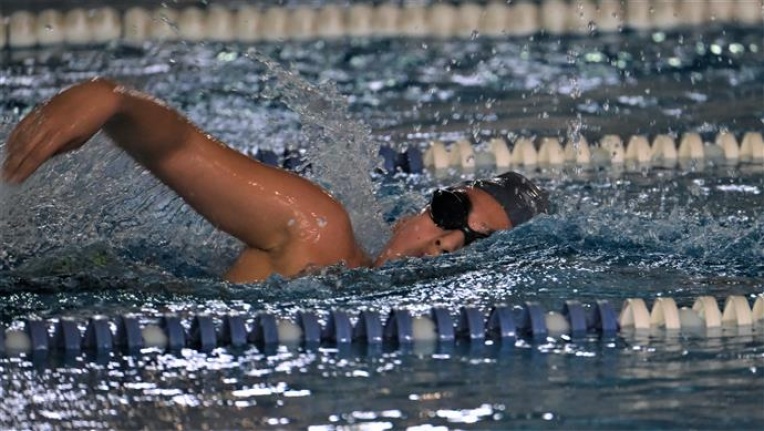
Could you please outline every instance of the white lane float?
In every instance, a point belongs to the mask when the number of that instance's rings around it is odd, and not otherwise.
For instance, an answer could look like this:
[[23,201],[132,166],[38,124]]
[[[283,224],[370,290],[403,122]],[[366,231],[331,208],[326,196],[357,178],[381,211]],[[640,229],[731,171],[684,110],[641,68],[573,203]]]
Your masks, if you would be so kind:
[[343,37],[347,34],[346,17],[345,10],[338,5],[332,4],[327,4],[318,10],[316,17],[316,35],[321,38],[328,39],[338,39]]
[[360,37],[367,37],[373,34],[374,7],[366,4],[353,4],[348,8],[346,22],[348,34],[349,36]]
[[36,38],[40,46],[50,46],[63,43],[65,39],[64,20],[63,13],[54,9],[46,9],[39,13],[36,22]]
[[174,9],[166,7],[159,7],[153,11],[150,31],[151,39],[158,41],[171,41],[178,40],[179,36],[179,12]]
[[592,157],[588,142],[584,136],[580,136],[576,139],[569,139],[565,145],[564,154],[566,163],[578,165],[591,165]]
[[762,137],[761,133],[755,132],[746,132],[742,139],[740,151],[740,157],[741,161],[752,163],[764,163],[764,140]]
[[8,46],[13,49],[16,48],[30,48],[38,44],[37,33],[37,16],[31,12],[23,11],[16,11],[9,16],[8,23]]
[[289,39],[302,41],[314,39],[317,35],[317,19],[316,10],[311,6],[296,6],[289,14],[287,33]]
[[109,7],[100,7],[89,12],[89,23],[91,30],[92,43],[100,44],[104,44],[121,39],[123,34],[123,22],[120,14],[115,8]]
[[88,12],[81,8],[75,8],[65,13],[64,18],[64,38],[67,43],[73,45],[84,45],[92,43],[94,40],[89,17]]
[[127,10],[123,17],[123,38],[126,42],[138,45],[141,44],[150,39],[151,35],[150,31],[152,18],[150,13],[145,9],[141,7],[132,7]]
[[537,166],[538,162],[538,153],[531,138],[521,137],[515,141],[512,153],[512,165],[522,167],[528,168]]
[[206,38],[211,41],[218,42],[229,42],[237,39],[237,35],[235,22],[236,22],[234,13],[227,8],[215,5],[210,7],[207,12],[206,29]]
[[242,42],[254,42],[260,40],[261,13],[257,7],[249,5],[243,5],[237,12],[234,19],[234,30],[236,35],[236,39]]
[[554,137],[545,137],[541,139],[541,143],[538,152],[538,163],[542,165],[557,166],[562,166],[565,162],[565,153],[558,139]]

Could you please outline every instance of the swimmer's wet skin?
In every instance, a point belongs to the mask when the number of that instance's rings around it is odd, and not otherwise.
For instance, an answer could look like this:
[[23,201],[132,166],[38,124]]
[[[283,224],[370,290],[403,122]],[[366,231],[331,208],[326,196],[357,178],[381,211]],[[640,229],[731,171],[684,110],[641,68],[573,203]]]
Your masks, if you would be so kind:
[[342,205],[319,186],[295,174],[248,158],[200,130],[186,118],[154,98],[105,79],[99,78],[70,87],[28,114],[12,132],[6,145],[7,153],[2,168],[3,181],[21,184],[52,156],[78,149],[101,129],[121,148],[179,195],[213,225],[241,240],[247,246],[225,276],[232,282],[260,281],[275,273],[288,277],[341,263],[350,268],[382,265],[389,260],[409,256],[435,256],[457,250],[496,231],[510,229],[547,210],[545,194],[529,180],[516,173],[508,173],[495,178],[467,183],[436,192],[430,204],[418,214],[401,219],[394,227],[394,233],[376,260],[367,256],[355,238],[348,214]]

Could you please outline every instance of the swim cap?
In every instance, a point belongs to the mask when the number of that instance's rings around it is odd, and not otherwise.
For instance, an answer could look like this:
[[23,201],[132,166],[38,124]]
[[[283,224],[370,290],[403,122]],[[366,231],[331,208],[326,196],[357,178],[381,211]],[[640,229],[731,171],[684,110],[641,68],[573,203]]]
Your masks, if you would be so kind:
[[548,202],[546,193],[524,176],[515,172],[508,172],[493,178],[475,181],[471,185],[486,192],[501,204],[514,227],[526,222],[539,213],[546,213]]

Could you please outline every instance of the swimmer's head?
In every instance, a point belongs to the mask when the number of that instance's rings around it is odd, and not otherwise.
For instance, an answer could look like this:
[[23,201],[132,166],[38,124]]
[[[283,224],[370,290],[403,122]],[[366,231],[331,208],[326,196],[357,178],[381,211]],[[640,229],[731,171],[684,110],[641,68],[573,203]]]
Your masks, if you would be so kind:
[[455,251],[477,240],[490,236],[493,232],[511,229],[529,220],[538,214],[547,212],[547,195],[533,183],[522,175],[512,172],[487,179],[479,180],[435,191],[429,204],[419,214],[402,219],[395,226],[393,236],[387,244],[375,264],[380,265],[389,260],[409,256],[415,257],[434,256]]
[[548,211],[548,202],[546,193],[524,176],[515,172],[508,172],[490,179],[476,181],[470,184],[472,187],[480,189],[492,196],[495,200],[501,204],[513,227],[516,227],[537,215]]

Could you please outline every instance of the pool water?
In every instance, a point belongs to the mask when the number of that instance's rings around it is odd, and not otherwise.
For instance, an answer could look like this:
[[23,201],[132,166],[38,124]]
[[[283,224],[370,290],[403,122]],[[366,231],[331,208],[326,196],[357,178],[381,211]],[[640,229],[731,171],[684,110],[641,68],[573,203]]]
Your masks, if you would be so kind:
[[[124,155],[98,137],[82,151],[56,159],[20,188],[0,184],[0,321],[7,325],[28,317],[51,318],[135,313],[147,321],[170,311],[183,317],[266,311],[293,317],[298,310],[388,310],[405,307],[420,315],[437,305],[456,312],[463,304],[487,310],[495,304],[534,301],[558,311],[566,299],[608,299],[672,297],[685,306],[701,295],[753,297],[764,292],[764,175],[760,166],[694,163],[670,169],[606,167],[524,171],[551,192],[554,211],[512,231],[499,233],[460,252],[436,258],[399,260],[379,270],[331,268],[317,275],[289,280],[277,277],[253,285],[231,285],[218,276],[235,257],[240,245],[214,229]],[[373,175],[368,190],[349,177],[348,158],[364,166],[373,164],[364,151],[380,144],[424,147],[432,139],[485,141],[494,136],[536,135],[561,137],[645,134],[699,132],[710,140],[718,131],[761,131],[764,118],[761,85],[764,72],[760,34],[747,29],[712,29],[674,33],[635,33],[600,37],[446,41],[399,39],[274,44],[257,46],[172,44],[42,53],[23,59],[7,53],[0,66],[0,140],[31,107],[70,84],[99,74],[114,77],[166,100],[211,133],[248,155],[264,149],[300,149],[337,156],[320,158],[310,175],[342,198],[357,221],[382,215],[386,221],[419,208],[434,187],[493,172]],[[205,354],[187,350],[172,354],[148,351],[135,356],[52,358],[38,363],[27,358],[0,358],[0,424],[5,428],[379,429],[640,428],[758,428],[764,418],[763,345],[762,331],[709,337],[661,334],[575,340],[556,338],[511,346],[458,346],[452,351],[281,348],[274,352],[217,350]],[[348,147],[348,135],[322,129],[314,114],[321,108],[337,116],[360,149]],[[384,241],[384,229],[364,226],[359,232],[370,250]],[[271,57],[299,77],[293,79],[257,60]]]

